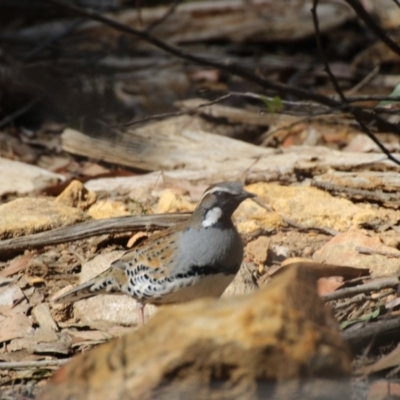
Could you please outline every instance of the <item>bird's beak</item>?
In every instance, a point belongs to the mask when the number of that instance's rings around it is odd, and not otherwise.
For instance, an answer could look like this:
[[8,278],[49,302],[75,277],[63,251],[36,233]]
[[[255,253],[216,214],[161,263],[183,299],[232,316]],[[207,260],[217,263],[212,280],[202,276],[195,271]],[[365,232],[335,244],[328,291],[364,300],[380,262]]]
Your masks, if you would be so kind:
[[252,193],[245,190],[243,190],[243,195],[241,196],[245,199],[252,198],[256,197],[256,195]]

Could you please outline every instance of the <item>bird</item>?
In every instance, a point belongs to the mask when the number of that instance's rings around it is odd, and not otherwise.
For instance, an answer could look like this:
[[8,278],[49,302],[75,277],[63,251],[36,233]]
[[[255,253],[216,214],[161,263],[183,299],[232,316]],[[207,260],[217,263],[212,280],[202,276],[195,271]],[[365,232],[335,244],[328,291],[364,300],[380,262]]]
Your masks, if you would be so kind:
[[254,198],[255,194],[246,191],[239,181],[227,181],[214,184],[206,189],[191,216],[184,222],[154,234],[132,249],[124,253],[121,258],[111,263],[109,268],[87,282],[56,298],[55,302],[64,303],[75,302],[98,294],[111,293],[125,294],[136,299],[139,326],[144,324],[144,308],[146,304],[163,305],[182,303],[205,297],[220,297],[227,287],[232,282],[242,263],[244,250],[242,240],[232,220],[232,214],[244,200]]

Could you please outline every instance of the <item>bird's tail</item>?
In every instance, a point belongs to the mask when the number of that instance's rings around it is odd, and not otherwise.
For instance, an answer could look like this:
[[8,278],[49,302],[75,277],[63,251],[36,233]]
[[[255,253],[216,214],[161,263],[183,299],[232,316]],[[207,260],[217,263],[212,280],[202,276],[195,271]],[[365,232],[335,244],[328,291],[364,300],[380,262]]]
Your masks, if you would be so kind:
[[127,278],[123,270],[113,268],[109,268],[89,281],[80,285],[64,294],[54,299],[54,302],[63,303],[75,302],[84,299],[100,294],[111,293],[116,292],[122,294],[122,289]]

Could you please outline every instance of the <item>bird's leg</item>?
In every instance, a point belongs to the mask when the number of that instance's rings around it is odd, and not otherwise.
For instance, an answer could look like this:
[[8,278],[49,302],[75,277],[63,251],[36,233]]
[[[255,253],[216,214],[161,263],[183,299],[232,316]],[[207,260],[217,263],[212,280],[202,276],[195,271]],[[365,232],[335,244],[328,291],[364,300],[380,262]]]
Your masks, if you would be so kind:
[[145,305],[139,301],[137,301],[136,304],[138,319],[138,324],[139,326],[143,326],[144,324],[144,309]]

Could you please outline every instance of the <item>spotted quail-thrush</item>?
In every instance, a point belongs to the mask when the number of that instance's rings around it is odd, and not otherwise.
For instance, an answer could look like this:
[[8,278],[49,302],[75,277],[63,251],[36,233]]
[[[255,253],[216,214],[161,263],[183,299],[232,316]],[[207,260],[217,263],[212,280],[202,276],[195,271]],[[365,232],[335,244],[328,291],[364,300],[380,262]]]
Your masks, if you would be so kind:
[[73,289],[55,300],[63,303],[72,302],[104,293],[123,293],[137,299],[139,323],[144,324],[144,305],[149,304],[161,305],[181,303],[204,297],[219,297],[231,282],[240,268],[243,257],[243,243],[231,219],[233,213],[242,201],[256,196],[247,192],[239,182],[223,182],[211,186],[206,190],[191,217],[185,222],[153,235],[112,263],[110,268],[91,280]]

